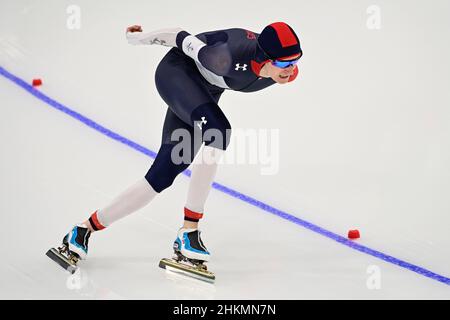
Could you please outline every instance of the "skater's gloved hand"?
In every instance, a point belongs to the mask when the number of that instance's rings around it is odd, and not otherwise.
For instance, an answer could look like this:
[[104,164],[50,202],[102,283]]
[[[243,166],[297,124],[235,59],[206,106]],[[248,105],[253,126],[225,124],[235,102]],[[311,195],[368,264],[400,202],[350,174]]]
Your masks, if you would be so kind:
[[127,33],[129,32],[133,33],[131,32],[141,32],[143,31],[141,26],[137,25],[133,25],[133,26],[128,27],[126,31]]
[[142,27],[138,25],[134,25],[127,28],[126,33],[126,37],[129,44],[134,45],[141,45],[146,44],[150,45],[153,44],[157,44],[170,47],[176,47],[176,38],[178,33],[184,29],[178,28],[173,28],[156,30],[151,32],[143,33]]

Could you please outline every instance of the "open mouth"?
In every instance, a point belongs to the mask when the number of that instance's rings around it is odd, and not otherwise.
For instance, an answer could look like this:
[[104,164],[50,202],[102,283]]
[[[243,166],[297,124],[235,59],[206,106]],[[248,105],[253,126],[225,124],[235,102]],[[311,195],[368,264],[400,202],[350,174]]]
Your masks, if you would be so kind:
[[289,77],[288,75],[285,76],[279,75],[280,78],[285,79]]

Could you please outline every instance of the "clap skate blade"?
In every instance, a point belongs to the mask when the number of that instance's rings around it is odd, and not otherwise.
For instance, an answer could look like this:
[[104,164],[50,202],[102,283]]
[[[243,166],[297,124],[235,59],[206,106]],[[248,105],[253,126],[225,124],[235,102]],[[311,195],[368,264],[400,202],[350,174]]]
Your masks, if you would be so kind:
[[215,280],[215,276],[213,272],[208,271],[206,266],[203,261],[193,259],[189,259],[177,252],[172,259],[164,258],[160,261],[159,266],[164,269],[175,272],[182,273],[195,278],[201,280],[213,283]]
[[63,268],[68,271],[72,274],[78,269],[77,264],[79,258],[66,247],[68,246],[62,245],[61,247],[55,248],[51,248],[51,249],[47,251],[46,255],[55,262]]

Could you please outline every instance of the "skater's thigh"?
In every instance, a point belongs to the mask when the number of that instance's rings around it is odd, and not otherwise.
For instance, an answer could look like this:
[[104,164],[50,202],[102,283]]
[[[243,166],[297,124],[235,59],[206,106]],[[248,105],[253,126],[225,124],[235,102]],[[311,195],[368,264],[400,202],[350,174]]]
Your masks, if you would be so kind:
[[181,55],[175,51],[170,51],[163,59],[158,66],[155,76],[155,81],[158,92],[175,115],[185,123],[191,126],[193,125],[191,117],[192,113],[198,106],[210,103],[217,103],[220,94],[211,93],[205,80],[197,70],[195,65],[189,57]]

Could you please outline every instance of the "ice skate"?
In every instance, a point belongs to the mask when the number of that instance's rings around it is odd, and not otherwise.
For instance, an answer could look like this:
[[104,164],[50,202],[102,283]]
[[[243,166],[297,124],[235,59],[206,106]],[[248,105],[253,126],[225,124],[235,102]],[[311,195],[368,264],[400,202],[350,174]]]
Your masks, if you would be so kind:
[[172,259],[165,258],[160,261],[159,265],[161,268],[177,272],[180,272],[199,279],[210,282],[214,282],[215,276],[212,272],[208,271],[205,262],[209,261],[210,255],[200,237],[201,233],[199,230],[191,229],[180,229],[173,246],[174,251],[174,255]]
[[86,258],[88,250],[88,243],[91,232],[90,233],[89,229],[82,225],[76,225],[63,239],[61,246],[53,248],[47,251],[46,255],[66,270],[73,274],[77,269],[77,264],[79,260],[83,260]]

